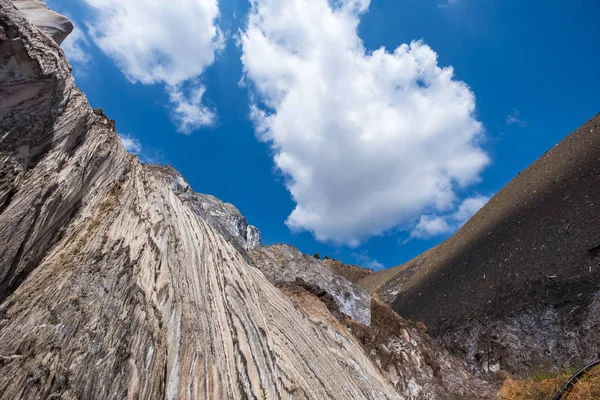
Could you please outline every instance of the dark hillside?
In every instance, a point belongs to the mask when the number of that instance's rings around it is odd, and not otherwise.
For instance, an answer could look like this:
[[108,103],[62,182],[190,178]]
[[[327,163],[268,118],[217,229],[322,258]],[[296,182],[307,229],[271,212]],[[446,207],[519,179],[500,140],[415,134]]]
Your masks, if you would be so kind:
[[[362,280],[360,284],[378,293],[391,304],[394,310],[404,317],[425,322],[433,334],[438,336],[473,325],[470,321],[479,321],[484,325],[489,321],[521,316],[525,313],[538,316],[550,310],[558,324],[579,328],[587,317],[586,310],[600,286],[600,113],[571,134],[516,177],[454,235],[443,243],[394,270],[375,274]],[[561,359],[560,350],[553,348],[549,357]]]

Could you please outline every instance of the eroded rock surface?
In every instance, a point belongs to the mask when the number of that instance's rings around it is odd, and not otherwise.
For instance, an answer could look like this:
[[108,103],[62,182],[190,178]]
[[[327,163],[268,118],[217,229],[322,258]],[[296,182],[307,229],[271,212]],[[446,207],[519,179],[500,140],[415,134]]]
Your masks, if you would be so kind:
[[369,324],[359,320],[350,313],[341,312],[340,302],[335,295],[356,288],[348,280],[338,274],[337,270],[354,275],[360,267],[345,265],[338,261],[327,260],[323,262],[302,253],[290,245],[274,245],[255,249],[250,253],[257,267],[293,301],[296,306],[312,320],[350,342],[359,343],[373,362],[379,367],[383,375],[402,393],[409,399],[480,399],[493,398],[493,385],[468,373],[464,363],[451,355],[429,337],[425,325],[408,321],[399,316],[386,304],[376,298],[367,297],[361,301],[361,307],[369,307]]
[[[289,283],[281,286],[281,290],[293,301],[296,306],[312,320],[317,321],[345,341],[359,343],[365,350],[369,357],[396,388],[401,393],[409,399],[428,399],[433,400],[456,399],[494,399],[494,386],[474,376],[466,370],[465,365],[429,338],[424,325],[419,323],[415,324],[400,317],[384,303],[376,299],[371,300],[371,325],[367,326],[356,322],[348,318],[341,318],[333,313],[329,304],[313,292],[296,283]],[[353,336],[347,336],[348,331]]]
[[186,192],[182,197],[191,203],[191,205],[203,218],[216,227],[217,230],[225,236],[229,236],[234,241],[244,250],[251,250],[261,245],[260,232],[255,226],[249,225],[246,219],[232,204],[223,202],[213,196],[199,193]]
[[259,247],[249,253],[255,264],[273,284],[278,285],[294,282],[299,279],[314,287],[322,289],[332,297],[339,311],[356,321],[366,325],[370,325],[370,307],[371,297],[366,291],[334,272],[324,263],[310,256],[303,254],[293,246],[282,244],[278,244],[269,246]]
[[92,111],[82,93],[75,86],[62,52],[38,32],[8,0],[0,0],[0,25],[5,35],[0,41],[0,279],[0,397],[4,399],[73,398],[185,399],[190,398],[241,399],[279,398],[298,399],[403,399],[357,344],[302,315],[256,268],[250,266],[242,253],[206,221],[183,196],[163,167],[144,165],[125,151],[114,130],[114,124],[100,111]]
[[211,195],[203,194],[194,192],[185,179],[176,170],[169,166],[162,168],[162,173],[165,179],[169,180],[171,189],[175,192],[182,201],[188,202],[190,207],[201,217],[223,236],[241,251],[247,251],[255,248],[261,245],[260,231],[255,226],[249,225],[246,219],[233,204],[226,203]]
[[20,10],[27,20],[60,45],[65,38],[73,31],[73,24],[65,17],[47,8],[46,4],[44,2],[37,0],[12,0],[13,4]]

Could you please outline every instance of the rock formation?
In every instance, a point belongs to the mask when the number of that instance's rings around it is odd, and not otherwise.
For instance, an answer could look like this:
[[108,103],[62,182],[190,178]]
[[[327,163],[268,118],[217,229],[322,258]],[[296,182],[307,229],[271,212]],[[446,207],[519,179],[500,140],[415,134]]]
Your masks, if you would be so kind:
[[126,152],[115,133],[114,124],[99,110],[91,110],[84,95],[76,87],[61,49],[27,21],[9,0],[0,0],[0,99],[0,339],[0,397],[4,399],[73,398],[122,398],[307,399],[400,399],[406,397],[396,391],[356,343],[305,317],[243,257],[239,250],[205,220],[190,200],[182,199],[180,179],[167,168],[143,164]]
[[600,350],[600,251],[600,113],[567,137],[514,179],[494,197],[450,239],[399,267],[370,275],[358,282],[364,287],[378,294],[402,316],[425,322],[433,336],[466,360],[476,369],[488,371],[503,369],[515,373],[525,373],[533,368],[542,370],[566,364],[583,364],[598,358]]
[[[600,191],[598,116],[581,128],[518,177],[448,241],[403,266],[377,274],[333,260],[319,261],[288,245],[261,246],[259,233],[233,205],[193,191],[183,177],[171,167],[143,164],[123,148],[112,121],[99,109],[92,111],[84,95],[75,86],[70,67],[59,45],[73,25],[37,1],[0,1],[0,399],[76,398],[179,399],[482,399],[495,397],[492,385],[467,370],[493,372],[502,368],[516,373],[532,366],[554,365],[597,355],[600,328],[598,281],[600,237],[597,208]],[[403,316],[428,323],[413,323]]]
[[[335,335],[359,343],[370,358],[400,393],[411,399],[484,399],[493,397],[492,387],[486,382],[476,378],[466,371],[464,364],[430,339],[423,324],[415,324],[400,317],[387,305],[376,298],[372,298],[343,277],[336,274],[330,265],[334,265],[337,270],[358,272],[361,267],[344,265],[340,262],[322,262],[288,245],[274,245],[253,250],[250,254],[255,264],[271,282],[279,287],[310,320],[316,321]],[[352,307],[348,307],[349,299],[354,299]],[[348,338],[349,331],[355,338]]]
[[31,23],[38,27],[42,32],[50,37],[59,44],[73,31],[73,25],[67,18],[47,8],[45,3],[39,0],[13,0],[13,3]]
[[213,196],[199,193],[192,191],[189,184],[177,171],[170,167],[167,167],[164,172],[171,177],[171,188],[178,196],[182,201],[187,202],[194,211],[230,242],[243,252],[253,249],[261,245],[260,232],[255,226],[249,225],[245,217],[239,211],[236,207],[229,203],[225,203]]
[[264,247],[259,247],[250,252],[251,257],[257,266],[273,284],[278,285],[294,282],[299,279],[311,286],[324,291],[331,296],[339,311],[361,324],[370,325],[371,296],[365,290],[353,284],[346,279],[333,272],[327,265],[313,257],[303,254],[293,246],[281,244]]

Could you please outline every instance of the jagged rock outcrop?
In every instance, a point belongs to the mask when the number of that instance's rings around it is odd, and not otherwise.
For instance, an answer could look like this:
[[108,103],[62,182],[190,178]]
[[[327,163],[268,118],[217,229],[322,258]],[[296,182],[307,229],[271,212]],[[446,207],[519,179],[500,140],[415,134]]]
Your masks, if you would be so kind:
[[[492,385],[471,375],[462,362],[452,356],[429,337],[423,324],[415,324],[400,317],[387,305],[376,298],[368,296],[335,271],[332,266],[344,273],[357,272],[360,267],[346,265],[338,261],[321,261],[300,252],[292,246],[279,244],[255,249],[250,254],[256,266],[293,301],[296,306],[310,318],[340,336],[347,337],[350,331],[355,338],[344,339],[359,342],[370,358],[394,386],[409,399],[484,399],[493,397]],[[354,298],[359,296],[361,308],[368,307],[368,323],[351,313],[340,311],[346,300],[338,298],[345,292],[355,292]],[[363,312],[358,317],[365,317],[367,313]]]
[[183,399],[190,398],[241,399],[279,398],[300,399],[403,399],[356,343],[303,315],[229,242],[203,218],[172,184],[175,177],[163,167],[144,165],[126,152],[115,133],[114,124],[100,111],[91,110],[84,95],[75,86],[67,62],[58,46],[27,22],[10,1],[0,0],[0,24],[5,34],[0,44],[0,222],[0,399],[77,398]]
[[[475,377],[468,372],[462,362],[448,354],[448,352],[431,340],[423,324],[415,324],[400,317],[384,303],[374,298],[371,302],[371,324],[367,326],[356,322],[347,317],[341,316],[333,305],[309,287],[294,282],[281,285],[280,288],[308,318],[319,323],[334,334],[360,344],[371,359],[399,392],[409,399],[429,399],[433,400],[454,399],[490,399],[494,397],[494,389],[492,385]],[[352,332],[353,338],[348,336],[348,332]]]
[[251,250],[261,245],[260,232],[256,227],[248,224],[246,218],[242,216],[238,210],[232,204],[223,202],[213,196],[209,195],[190,192],[186,192],[183,197],[188,201],[192,203],[192,207],[206,220],[225,236],[229,236],[244,250]]
[[12,0],[13,4],[17,7],[26,18],[30,22],[40,29],[45,34],[52,38],[57,44],[61,44],[64,39],[73,31],[73,25],[69,20],[69,19],[47,8],[46,4],[39,0]]
[[339,311],[356,321],[366,325],[370,325],[370,308],[371,296],[363,289],[335,273],[325,264],[321,261],[302,253],[294,247],[286,244],[278,244],[269,246],[259,247],[249,253],[255,264],[273,284],[278,285],[294,282],[298,279],[312,286],[323,290],[332,297]]
[[514,179],[494,197],[450,239],[399,267],[376,273],[361,280],[359,284],[382,297],[402,316],[425,322],[434,337],[467,360],[476,369],[487,371],[507,370],[511,372],[524,374],[529,370],[554,368],[568,363],[578,365],[598,358],[600,351],[600,324],[598,312],[598,300],[600,284],[600,145],[600,113],[567,137]]
[[184,178],[175,170],[171,167],[166,167],[165,172],[169,177],[171,189],[175,192],[182,201],[189,202],[190,207],[201,217],[223,236],[229,241],[243,251],[247,251],[255,248],[261,245],[260,231],[255,226],[249,225],[246,219],[234,205],[222,201],[213,196],[192,191],[190,186]]

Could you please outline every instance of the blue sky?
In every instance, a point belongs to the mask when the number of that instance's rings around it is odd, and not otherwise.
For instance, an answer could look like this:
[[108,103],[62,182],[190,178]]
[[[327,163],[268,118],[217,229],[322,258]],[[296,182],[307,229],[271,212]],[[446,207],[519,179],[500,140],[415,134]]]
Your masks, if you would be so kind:
[[138,0],[50,0],[48,5],[72,18],[79,28],[63,46],[72,64],[76,81],[94,107],[101,107],[111,119],[117,120],[117,129],[144,161],[174,165],[198,192],[209,193],[236,206],[261,231],[263,243],[291,243],[307,254],[316,252],[348,262],[378,268],[397,266],[445,239],[486,200],[553,145],[599,111],[600,3],[593,0],[557,1],[403,0],[251,0],[177,0],[151,3]]

